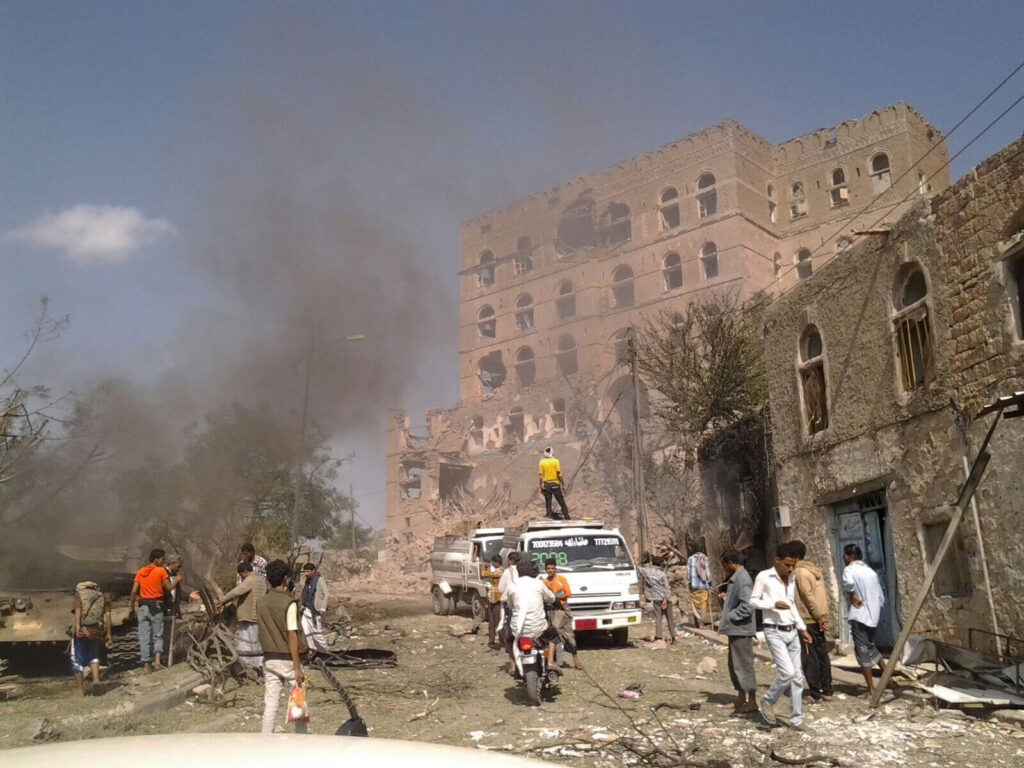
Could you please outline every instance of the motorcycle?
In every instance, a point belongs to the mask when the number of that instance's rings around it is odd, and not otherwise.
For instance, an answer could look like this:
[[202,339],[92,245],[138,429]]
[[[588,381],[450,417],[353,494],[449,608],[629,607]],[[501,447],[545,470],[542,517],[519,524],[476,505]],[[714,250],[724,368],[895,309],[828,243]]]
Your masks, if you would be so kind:
[[516,639],[515,648],[516,666],[525,687],[528,702],[535,707],[541,705],[541,691],[558,684],[560,673],[557,669],[549,668],[545,651],[548,641],[544,639],[521,635]]

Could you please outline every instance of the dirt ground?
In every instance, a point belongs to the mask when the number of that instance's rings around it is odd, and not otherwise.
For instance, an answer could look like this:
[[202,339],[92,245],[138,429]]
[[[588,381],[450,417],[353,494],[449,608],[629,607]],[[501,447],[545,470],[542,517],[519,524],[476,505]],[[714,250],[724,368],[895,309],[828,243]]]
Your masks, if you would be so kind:
[[[1024,729],[939,708],[907,688],[872,712],[858,687],[840,685],[834,702],[807,707],[807,731],[765,727],[754,717],[730,718],[731,689],[723,647],[693,635],[681,637],[674,648],[651,650],[652,621],[634,629],[629,648],[613,648],[603,636],[581,643],[582,672],[569,668],[555,694],[538,708],[527,706],[520,686],[505,672],[505,654],[487,647],[486,626],[479,635],[465,634],[471,624],[468,615],[444,617],[430,615],[428,598],[395,597],[373,603],[366,599],[350,602],[355,636],[340,643],[342,647],[388,649],[398,654],[396,668],[335,671],[335,676],[351,693],[373,737],[444,743],[485,750],[508,751],[577,766],[679,763],[656,753],[687,754],[694,764],[718,767],[761,766],[767,751],[792,759],[819,755],[838,764],[861,767],[1024,766]],[[263,689],[258,685],[230,686],[215,705],[192,697],[168,711],[149,715],[124,713],[123,701],[188,677],[191,671],[181,666],[151,675],[122,675],[101,694],[75,699],[69,678],[21,679],[1,687],[11,698],[0,702],[0,746],[11,747],[52,739],[189,731],[258,732]],[[339,698],[316,671],[309,671],[310,732],[332,734],[349,715]],[[634,683],[644,686],[639,700],[620,699],[616,694]],[[774,675],[770,665],[759,663],[758,682],[765,687]],[[697,666],[718,668],[699,675]],[[788,712],[788,698],[776,710]]]

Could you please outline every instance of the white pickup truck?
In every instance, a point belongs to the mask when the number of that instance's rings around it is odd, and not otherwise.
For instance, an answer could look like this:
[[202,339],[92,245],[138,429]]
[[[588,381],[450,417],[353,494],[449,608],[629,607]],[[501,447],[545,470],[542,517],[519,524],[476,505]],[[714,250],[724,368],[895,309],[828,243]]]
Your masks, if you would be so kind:
[[430,558],[432,607],[435,614],[446,615],[454,613],[458,604],[463,601],[471,606],[474,616],[482,619],[486,615],[488,582],[481,577],[481,570],[501,548],[505,528],[478,528],[469,536],[449,536],[435,538]]
[[577,633],[591,631],[610,631],[614,642],[619,646],[627,643],[629,626],[639,624],[641,620],[639,577],[625,542],[617,529],[605,527],[599,520],[548,520],[530,521],[520,529],[506,531],[502,551],[503,556],[514,549],[522,552],[535,563],[542,574],[547,560],[553,558],[560,574],[566,577],[572,593],[568,603],[574,617],[574,629]]

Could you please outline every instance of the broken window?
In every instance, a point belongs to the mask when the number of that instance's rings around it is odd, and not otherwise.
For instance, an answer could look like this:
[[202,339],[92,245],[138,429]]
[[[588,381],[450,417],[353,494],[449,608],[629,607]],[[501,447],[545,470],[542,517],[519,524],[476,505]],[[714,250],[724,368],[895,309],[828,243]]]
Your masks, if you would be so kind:
[[812,274],[813,270],[812,259],[812,255],[809,249],[804,248],[799,250],[795,257],[796,270],[799,281],[809,278]]
[[1016,334],[1019,339],[1024,339],[1024,249],[1018,248],[1017,252],[1005,260],[1007,275],[1007,281],[1015,323]]
[[513,260],[514,272],[516,276],[524,275],[533,269],[532,248],[532,243],[529,236],[524,235],[518,238],[516,246],[516,253]]
[[534,314],[533,301],[530,294],[522,294],[516,300],[514,313],[516,326],[518,330],[525,331],[534,328]]
[[472,467],[445,462],[441,462],[439,466],[438,483],[438,496],[441,501],[446,501],[456,496],[458,490],[468,490]]
[[678,289],[683,286],[683,276],[681,263],[681,259],[678,253],[673,252],[666,255],[663,259],[663,270],[664,289],[666,292]]
[[509,413],[509,431],[510,435],[520,442],[523,442],[525,438],[525,422],[523,409],[520,407],[513,407]]
[[[933,585],[933,591],[936,596],[944,596],[965,597],[970,595],[972,591],[969,567],[961,531],[957,529],[952,543],[936,573]],[[924,543],[927,565],[932,565],[936,553],[948,527],[948,521],[922,525],[922,536]]]
[[555,242],[556,252],[562,257],[570,255],[578,249],[593,246],[597,243],[594,218],[594,210],[595,202],[589,189],[581,193],[579,197],[563,210],[557,229],[557,236]]
[[556,309],[559,319],[566,319],[575,316],[576,312],[576,300],[573,283],[569,280],[563,280],[557,287]]
[[831,172],[830,177],[830,187],[829,191],[830,207],[836,208],[848,205],[849,191],[847,187],[845,172],[842,167],[838,167]]
[[481,341],[493,341],[496,336],[496,321],[494,311],[491,306],[486,305],[478,311],[478,326],[479,336]]
[[807,215],[807,204],[803,182],[797,181],[791,185],[790,194],[790,219],[795,220]]
[[572,336],[567,336],[562,337],[558,342],[556,348],[556,362],[558,370],[561,374],[566,376],[574,374],[578,371],[577,346]]
[[872,186],[874,192],[880,192],[891,186],[891,182],[890,161],[888,155],[884,152],[880,152],[872,157],[870,162]]
[[767,185],[768,213],[770,222],[774,224],[777,220],[777,203],[775,200],[775,193],[773,185],[769,184]]
[[480,448],[484,447],[483,416],[477,415],[471,419],[470,437],[474,444]]
[[716,180],[713,174],[709,173],[704,173],[699,178],[697,184],[698,193],[697,196],[699,218],[705,218],[715,215],[717,211],[717,199]]
[[477,281],[478,287],[487,287],[493,285],[495,281],[495,269],[493,253],[489,250],[485,250],[480,254],[477,276]]
[[717,278],[719,273],[718,255],[716,245],[712,242],[708,242],[702,247],[700,256],[704,278],[708,280]]
[[660,205],[659,209],[661,229],[663,231],[671,230],[679,227],[681,222],[680,211],[678,200],[679,196],[678,191],[675,187],[668,187],[660,195]]
[[500,351],[496,351],[480,359],[478,366],[478,374],[481,384],[481,394],[489,394],[501,387],[505,380],[507,373],[502,361]]
[[631,241],[631,212],[629,206],[623,203],[612,202],[609,206],[606,213],[607,225],[603,233],[604,245],[609,246],[615,246]]
[[920,170],[917,172],[918,182],[918,191],[920,195],[926,195],[930,193],[932,189],[930,183],[928,183],[926,175]]
[[517,353],[515,367],[516,375],[520,386],[531,386],[535,381],[536,371],[535,356],[533,350],[527,346],[521,348]]
[[774,278],[777,279],[781,276],[781,253],[775,252],[773,256],[773,270]]
[[566,406],[564,398],[554,398],[551,402],[551,407],[552,425],[555,430],[566,431]]
[[805,330],[800,341],[799,360],[799,377],[803,401],[804,421],[808,434],[814,434],[827,428],[829,421],[822,339],[817,328],[812,325]]
[[607,347],[613,354],[615,366],[628,365],[631,359],[630,338],[630,332],[629,328],[622,328],[615,332],[609,339]]
[[621,265],[615,269],[612,275],[612,289],[615,308],[629,307],[633,305],[634,301],[633,271],[628,265]]
[[932,366],[932,355],[927,302],[927,287],[923,271],[914,265],[899,286],[896,304],[897,312],[894,321],[897,340],[897,354],[900,367],[902,384],[905,391],[911,391],[922,385],[930,375]]

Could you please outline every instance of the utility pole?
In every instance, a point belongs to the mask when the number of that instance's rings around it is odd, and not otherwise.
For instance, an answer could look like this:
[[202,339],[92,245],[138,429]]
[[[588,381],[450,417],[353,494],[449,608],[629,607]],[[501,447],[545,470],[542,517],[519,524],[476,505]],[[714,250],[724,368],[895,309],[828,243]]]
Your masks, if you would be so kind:
[[306,357],[306,368],[303,399],[301,411],[300,430],[298,452],[296,459],[295,485],[291,532],[291,542],[293,546],[297,545],[299,523],[304,482],[303,465],[305,454],[309,398],[313,363],[314,341],[313,333],[311,331],[309,351]]
[[643,439],[640,420],[641,405],[640,384],[638,372],[636,334],[634,326],[630,326],[628,340],[630,355],[630,366],[633,394],[632,410],[633,414],[633,451],[634,495],[637,513],[638,542],[639,546],[638,559],[642,557],[648,546],[647,515],[643,460]]
[[358,559],[358,551],[355,518],[355,503],[352,484],[350,482],[349,504],[350,502],[350,516],[351,538],[353,555],[353,559]]

